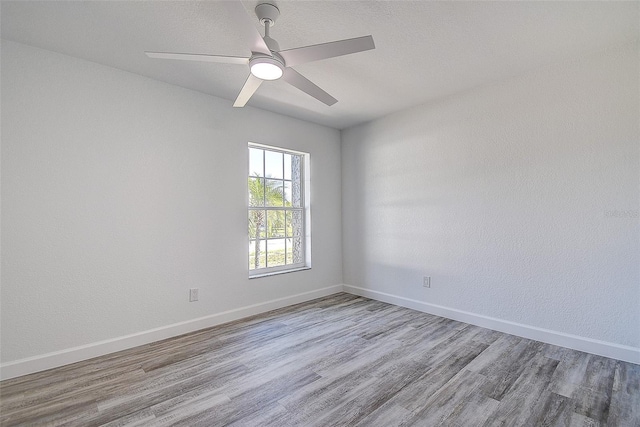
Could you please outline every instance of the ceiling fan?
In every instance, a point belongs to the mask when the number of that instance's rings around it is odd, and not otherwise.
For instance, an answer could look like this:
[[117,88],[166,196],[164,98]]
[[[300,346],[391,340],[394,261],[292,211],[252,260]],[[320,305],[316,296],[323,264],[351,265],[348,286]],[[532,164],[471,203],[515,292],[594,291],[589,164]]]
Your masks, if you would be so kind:
[[249,43],[251,51],[251,57],[244,57],[200,54],[161,52],[144,52],[149,58],[225,63],[248,65],[250,69],[250,73],[234,103],[233,107],[243,107],[264,81],[282,79],[288,83],[329,106],[335,104],[337,100],[291,67],[299,64],[370,50],[375,48],[372,35],[285,50],[281,50],[278,44],[269,34],[271,28],[281,13],[275,5],[267,3],[258,4],[255,9],[256,16],[265,29],[264,38],[255,27],[240,1],[226,2],[234,20]]

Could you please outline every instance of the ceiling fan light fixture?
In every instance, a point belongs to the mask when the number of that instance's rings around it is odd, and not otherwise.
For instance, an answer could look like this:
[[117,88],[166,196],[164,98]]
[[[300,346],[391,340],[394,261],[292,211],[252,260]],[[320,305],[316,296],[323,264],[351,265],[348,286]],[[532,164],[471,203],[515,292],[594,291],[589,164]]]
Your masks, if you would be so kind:
[[151,58],[223,63],[249,65],[250,73],[245,82],[233,105],[235,107],[242,107],[246,104],[263,82],[277,80],[281,78],[287,83],[328,106],[335,105],[336,99],[299,73],[292,67],[305,63],[342,56],[374,49],[375,45],[371,35],[306,46],[281,51],[278,42],[270,37],[270,29],[280,14],[279,9],[272,3],[261,3],[256,6],[255,13],[260,23],[264,25],[264,37],[248,18],[242,1],[229,1],[224,2],[231,16],[243,30],[245,40],[249,42],[251,57],[247,57],[171,52],[144,52]]
[[284,69],[284,65],[279,61],[272,57],[261,57],[255,57],[250,60],[250,72],[256,77],[262,80],[276,80],[282,77]]

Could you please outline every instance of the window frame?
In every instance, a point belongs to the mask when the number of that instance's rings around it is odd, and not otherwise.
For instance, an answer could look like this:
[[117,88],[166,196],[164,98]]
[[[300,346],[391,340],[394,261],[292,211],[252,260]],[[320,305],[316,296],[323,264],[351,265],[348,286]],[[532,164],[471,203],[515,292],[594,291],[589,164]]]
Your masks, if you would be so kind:
[[[311,268],[310,222],[309,171],[310,157],[309,153],[260,143],[249,142],[247,148],[247,215],[247,240],[249,251],[247,255],[248,262],[247,266],[250,279],[297,271],[306,270]],[[250,150],[252,148],[272,152],[300,156],[300,207],[268,206],[265,201],[264,206],[251,206],[249,198],[249,178],[252,178],[250,166],[251,161]],[[249,212],[263,210],[268,218],[268,211],[279,211],[292,212],[297,211],[301,213],[301,237],[302,262],[261,268],[251,268],[251,263],[249,259],[251,245],[257,240],[265,241],[265,261],[268,262],[268,244],[269,240],[285,239],[285,263],[286,261],[286,240],[291,239],[293,243],[293,237],[287,237],[285,220],[285,230],[284,237],[274,237],[270,238],[266,236],[260,239],[253,239],[249,230]],[[271,179],[284,182],[290,181],[293,188],[293,179],[285,179],[284,169],[282,178],[271,178],[266,176],[266,154],[263,154],[262,179],[264,180]]]

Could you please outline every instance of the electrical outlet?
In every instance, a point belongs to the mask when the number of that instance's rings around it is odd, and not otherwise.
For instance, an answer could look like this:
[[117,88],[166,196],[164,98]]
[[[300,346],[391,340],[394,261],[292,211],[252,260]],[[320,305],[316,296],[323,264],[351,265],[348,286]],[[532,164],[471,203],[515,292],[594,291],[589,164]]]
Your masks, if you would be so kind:
[[431,277],[429,276],[424,276],[423,279],[423,286],[427,288],[430,288],[431,286]]
[[193,288],[189,289],[189,301],[192,302],[198,301],[199,297],[199,289],[197,288]]

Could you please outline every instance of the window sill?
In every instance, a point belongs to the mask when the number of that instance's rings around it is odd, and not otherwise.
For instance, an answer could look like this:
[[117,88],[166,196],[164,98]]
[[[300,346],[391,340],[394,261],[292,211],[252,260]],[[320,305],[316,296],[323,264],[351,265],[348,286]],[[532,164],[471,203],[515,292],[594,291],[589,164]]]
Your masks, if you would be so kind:
[[299,267],[301,268],[296,268],[288,270],[277,271],[264,273],[260,274],[250,275],[248,279],[252,279],[266,277],[284,274],[289,273],[302,271],[309,270],[312,268],[310,267]]

